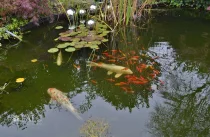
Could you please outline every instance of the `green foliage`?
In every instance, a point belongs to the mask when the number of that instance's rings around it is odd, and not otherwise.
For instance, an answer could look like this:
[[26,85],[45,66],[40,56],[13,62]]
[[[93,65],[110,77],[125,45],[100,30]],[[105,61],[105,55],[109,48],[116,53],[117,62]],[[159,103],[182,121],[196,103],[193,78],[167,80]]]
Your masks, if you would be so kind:
[[23,19],[17,18],[11,18],[11,22],[9,23],[5,26],[0,28],[0,41],[3,40],[9,40],[7,39],[12,38],[10,34],[6,33],[6,30],[8,30],[15,34],[16,35],[21,35],[21,33],[19,29],[19,27],[25,25],[28,21]]

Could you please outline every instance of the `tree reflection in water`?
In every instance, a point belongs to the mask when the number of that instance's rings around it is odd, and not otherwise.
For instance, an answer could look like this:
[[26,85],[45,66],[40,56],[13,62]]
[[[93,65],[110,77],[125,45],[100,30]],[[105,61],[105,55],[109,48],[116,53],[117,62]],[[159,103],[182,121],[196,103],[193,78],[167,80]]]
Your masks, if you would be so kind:
[[155,47],[149,49],[160,57],[159,63],[162,65],[163,73],[162,78],[165,82],[164,86],[162,86],[157,89],[162,95],[165,100],[164,104],[156,104],[155,109],[151,114],[151,118],[148,124],[149,131],[155,136],[210,136],[210,129],[209,131],[210,123],[210,97],[209,74],[200,72],[200,64],[196,62],[191,63],[179,61],[179,59],[176,55],[174,50],[166,43],[156,43]]

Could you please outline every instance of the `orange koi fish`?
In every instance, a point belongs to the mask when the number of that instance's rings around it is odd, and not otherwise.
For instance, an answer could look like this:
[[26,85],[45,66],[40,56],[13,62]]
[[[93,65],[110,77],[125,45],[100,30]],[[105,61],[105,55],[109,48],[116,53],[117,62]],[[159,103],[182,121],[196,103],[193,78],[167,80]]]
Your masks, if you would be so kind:
[[117,50],[112,50],[111,49],[112,53],[115,53],[119,51]]
[[105,79],[108,80],[110,82],[115,82],[115,80],[113,79]]
[[120,88],[124,90],[124,91],[128,93],[132,93],[133,95],[134,92],[131,88],[127,87],[122,87]]
[[117,59],[122,60],[126,58],[127,57],[121,57]]
[[80,69],[80,68],[79,64],[78,66],[74,64],[73,65],[74,67],[78,69]]
[[90,81],[94,84],[97,84],[97,81],[93,80]]
[[82,119],[79,115],[77,111],[73,106],[66,95],[62,92],[59,90],[55,88],[49,88],[47,91],[47,92],[50,96],[51,97],[51,101],[54,100],[55,100],[64,107],[68,110],[72,112],[79,120],[83,120]]
[[124,82],[120,82],[115,84],[115,85],[120,86],[127,85],[129,84]]
[[113,63],[117,61],[114,59],[112,59],[107,61],[112,62],[113,62]]
[[133,50],[129,52],[133,55],[134,55],[137,53]]

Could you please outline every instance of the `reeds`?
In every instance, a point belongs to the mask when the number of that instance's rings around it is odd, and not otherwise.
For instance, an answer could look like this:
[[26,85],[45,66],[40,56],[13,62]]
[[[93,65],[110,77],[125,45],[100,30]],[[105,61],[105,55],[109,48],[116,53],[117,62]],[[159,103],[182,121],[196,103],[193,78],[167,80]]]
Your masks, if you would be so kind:
[[[109,14],[113,17],[109,20],[111,20],[115,23],[113,24],[121,24],[128,25],[129,22],[136,19],[136,17],[141,17],[143,14],[143,12],[147,5],[150,5],[155,0],[146,0],[142,1],[138,0],[110,0],[110,5],[112,6],[112,10]],[[105,0],[105,3],[108,3],[107,0]]]

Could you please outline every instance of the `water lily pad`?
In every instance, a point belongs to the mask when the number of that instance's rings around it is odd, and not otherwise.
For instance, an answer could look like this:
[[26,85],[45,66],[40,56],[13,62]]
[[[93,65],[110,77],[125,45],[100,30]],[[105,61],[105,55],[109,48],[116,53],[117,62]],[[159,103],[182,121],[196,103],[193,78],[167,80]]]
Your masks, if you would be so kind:
[[110,40],[106,39],[104,39],[100,41],[104,42],[108,42]]
[[74,42],[72,42],[68,45],[71,46],[75,46],[76,43]]
[[69,33],[69,36],[74,36],[78,34],[78,32],[73,32]]
[[78,49],[85,47],[82,45],[75,45],[75,48]]
[[62,41],[72,41],[72,38],[70,37],[59,37],[58,39]]
[[56,47],[59,48],[65,48],[71,44],[72,43],[63,43],[61,44],[60,44]]
[[68,47],[70,48],[66,48],[65,51],[68,52],[74,52],[76,49],[72,47]]
[[78,42],[82,45],[84,45],[88,43],[84,41],[80,41],[82,42]]
[[32,63],[39,61],[36,59],[32,59],[31,62],[34,62]]
[[85,47],[90,47],[94,44],[89,43],[85,45],[83,46]]
[[48,50],[49,53],[53,53],[58,52],[58,48],[52,48]]
[[97,36],[103,37],[108,35],[107,34],[107,33],[103,33]]
[[91,41],[93,42],[88,42],[94,45],[100,45],[101,43],[101,41]]
[[94,38],[96,39],[94,40],[100,41],[104,39],[104,37],[102,36],[98,36]]
[[80,38],[73,38],[72,41],[75,42],[79,42],[80,40]]
[[67,35],[68,34],[75,31],[71,30],[68,30],[68,31],[60,33],[58,34],[61,36]]
[[56,26],[55,29],[63,29],[63,26]]
[[111,32],[107,30],[105,31],[103,31],[103,33],[107,34]]
[[100,48],[96,45],[91,45],[90,48],[93,49],[98,49]]
[[26,79],[24,78],[17,78],[16,81],[16,83],[21,83]]
[[87,36],[87,32],[83,32],[81,33],[74,37],[80,38],[85,37]]

